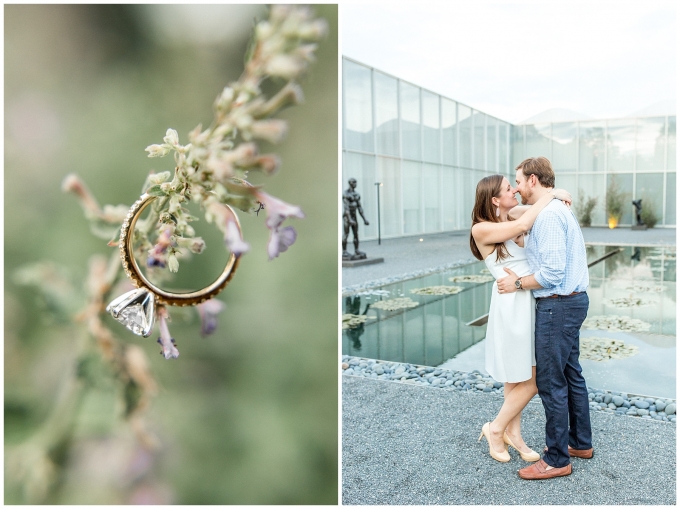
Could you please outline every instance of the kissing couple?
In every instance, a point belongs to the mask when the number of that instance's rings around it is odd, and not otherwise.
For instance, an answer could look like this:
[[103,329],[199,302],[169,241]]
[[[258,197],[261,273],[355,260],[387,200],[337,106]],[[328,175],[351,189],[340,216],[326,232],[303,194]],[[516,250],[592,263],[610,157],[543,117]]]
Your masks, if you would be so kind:
[[[523,460],[536,462],[518,471],[520,478],[530,480],[570,475],[572,471],[570,457],[591,458],[593,454],[588,394],[579,359],[579,330],[587,314],[589,302],[586,292],[589,282],[585,244],[580,227],[571,209],[571,194],[555,187],[555,175],[549,160],[545,156],[525,159],[517,166],[515,188],[502,174],[484,177],[477,185],[470,238],[470,247],[475,257],[483,261],[495,279],[488,318],[485,368],[494,379],[504,383],[504,403],[494,420],[483,425],[480,438],[486,437],[491,457],[503,463],[511,460],[507,446],[516,449]],[[536,393],[540,396],[546,415],[546,446],[542,456],[528,447],[521,436],[521,412]],[[515,197],[516,192],[521,196],[522,206]]]

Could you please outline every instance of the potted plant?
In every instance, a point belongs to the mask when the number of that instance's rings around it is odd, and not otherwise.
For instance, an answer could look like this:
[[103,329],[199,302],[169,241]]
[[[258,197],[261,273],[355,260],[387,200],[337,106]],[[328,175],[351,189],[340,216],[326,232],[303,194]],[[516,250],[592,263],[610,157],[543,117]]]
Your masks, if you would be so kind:
[[653,228],[658,221],[658,217],[655,212],[650,198],[646,197],[647,198],[643,198],[641,206],[640,217],[641,221],[649,228]]
[[576,205],[576,212],[579,223],[584,227],[590,227],[592,222],[592,212],[597,204],[599,198],[595,197],[590,197],[586,198],[581,188],[579,188],[578,197],[578,201]]
[[609,228],[612,229],[617,226],[622,216],[625,199],[625,194],[621,189],[617,178],[613,176],[608,186],[606,198],[606,212],[607,210]]

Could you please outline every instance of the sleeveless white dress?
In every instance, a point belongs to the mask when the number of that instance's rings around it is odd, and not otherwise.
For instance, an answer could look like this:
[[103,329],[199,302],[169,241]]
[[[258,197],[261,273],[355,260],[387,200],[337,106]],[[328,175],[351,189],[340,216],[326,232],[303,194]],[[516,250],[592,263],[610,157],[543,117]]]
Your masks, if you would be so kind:
[[[520,382],[530,379],[532,375],[532,366],[536,366],[534,341],[535,309],[535,298],[530,290],[522,290],[506,294],[498,294],[497,282],[493,282],[492,292],[485,343],[485,370],[498,382]],[[491,274],[496,280],[508,276],[503,267],[511,269],[519,277],[532,274],[525,253],[525,249],[519,246],[514,241],[510,240],[504,243],[510,255],[500,262],[496,262],[496,251],[492,252],[484,261]]]

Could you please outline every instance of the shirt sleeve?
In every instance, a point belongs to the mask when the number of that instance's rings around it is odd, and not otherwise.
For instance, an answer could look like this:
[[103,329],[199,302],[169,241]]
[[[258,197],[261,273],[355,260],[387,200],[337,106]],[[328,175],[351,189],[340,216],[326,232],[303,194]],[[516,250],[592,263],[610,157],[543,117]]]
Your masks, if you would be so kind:
[[566,271],[566,231],[564,222],[558,213],[546,209],[539,215],[534,226],[534,232],[537,248],[538,270],[534,275],[536,281],[545,289],[555,288],[563,281]]

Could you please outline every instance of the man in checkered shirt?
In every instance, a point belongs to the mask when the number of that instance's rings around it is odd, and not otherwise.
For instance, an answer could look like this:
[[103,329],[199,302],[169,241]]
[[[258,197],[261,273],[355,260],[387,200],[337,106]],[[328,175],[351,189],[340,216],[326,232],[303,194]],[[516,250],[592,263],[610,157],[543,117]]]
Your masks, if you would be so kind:
[[[535,345],[536,359],[536,382],[546,415],[546,448],[542,460],[518,471],[521,478],[532,480],[571,475],[570,457],[591,458],[593,454],[588,395],[585,381],[579,361],[579,330],[586,317],[589,303],[586,291],[589,281],[585,246],[581,230],[572,211],[559,200],[553,200],[538,216],[526,240],[527,259],[533,271],[531,275],[520,278],[507,268],[508,276],[498,281],[498,292],[503,293],[532,290],[536,301]],[[554,188],[555,176],[550,161],[544,157],[525,159],[516,169],[516,184],[523,204],[532,204]]]

